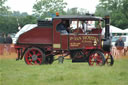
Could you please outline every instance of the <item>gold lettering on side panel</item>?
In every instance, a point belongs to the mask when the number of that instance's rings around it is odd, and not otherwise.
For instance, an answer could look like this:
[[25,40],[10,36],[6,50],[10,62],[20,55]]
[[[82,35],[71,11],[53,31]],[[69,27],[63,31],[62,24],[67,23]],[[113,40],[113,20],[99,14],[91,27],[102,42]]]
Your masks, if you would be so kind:
[[99,39],[95,36],[78,36],[74,37],[71,37],[69,38],[70,42],[70,46],[73,47],[78,47],[82,45],[83,44],[89,44],[95,46],[97,46]]
[[72,47],[76,47],[80,46],[80,43],[78,43],[72,42],[74,43],[70,43],[71,48]]

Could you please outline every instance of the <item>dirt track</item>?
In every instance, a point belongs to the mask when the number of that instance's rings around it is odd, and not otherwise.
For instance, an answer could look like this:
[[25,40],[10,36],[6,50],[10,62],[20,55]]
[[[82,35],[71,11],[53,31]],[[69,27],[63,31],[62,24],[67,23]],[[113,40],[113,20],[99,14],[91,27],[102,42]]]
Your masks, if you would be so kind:
[[16,58],[17,56],[16,51],[14,47],[14,44],[0,44],[0,58]]
[[7,54],[9,53],[5,53],[2,55],[0,55],[0,58],[16,58],[17,56],[17,54],[15,53]]

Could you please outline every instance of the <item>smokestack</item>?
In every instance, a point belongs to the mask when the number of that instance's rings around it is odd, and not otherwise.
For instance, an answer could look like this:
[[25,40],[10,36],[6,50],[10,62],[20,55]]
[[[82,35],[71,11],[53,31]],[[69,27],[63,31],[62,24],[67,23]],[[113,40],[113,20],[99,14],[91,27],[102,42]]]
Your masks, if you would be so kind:
[[110,30],[109,32],[110,28],[110,17],[109,16],[105,16],[105,37],[107,40],[110,36]]

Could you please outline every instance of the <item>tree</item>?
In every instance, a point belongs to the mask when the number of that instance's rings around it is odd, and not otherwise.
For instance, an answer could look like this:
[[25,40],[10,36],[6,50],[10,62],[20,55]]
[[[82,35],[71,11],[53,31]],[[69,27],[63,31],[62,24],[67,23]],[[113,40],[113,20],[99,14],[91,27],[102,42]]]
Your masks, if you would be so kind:
[[0,0],[0,9],[4,8],[5,6],[4,5],[7,0]]
[[33,7],[33,11],[37,17],[43,17],[41,18],[49,17],[53,14],[56,14],[54,13],[59,12],[61,14],[65,13],[64,12],[64,8],[66,8],[67,3],[62,0],[37,0]]
[[4,6],[4,5],[7,0],[0,0],[0,15],[7,14],[9,7],[8,6]]
[[85,14],[89,12],[85,9],[83,8],[79,8],[75,7],[74,8],[70,8],[70,10],[68,7],[66,14],[69,15],[87,15]]
[[22,27],[27,24],[32,24],[36,23],[36,19],[37,21],[36,17],[35,17],[31,15],[29,15],[25,12],[21,13],[18,11],[13,11],[15,12],[8,11],[9,7],[8,6],[4,6],[4,5],[7,0],[0,0],[0,33],[4,32],[5,33],[11,33],[19,31],[18,30],[18,24]]
[[28,15],[28,14],[24,12],[25,13],[20,13],[19,11],[16,11],[12,12],[8,15],[4,15],[0,17],[0,34],[1,32],[8,33],[16,33],[18,30],[18,26],[19,24],[21,28],[22,27],[27,24],[35,24],[37,21],[36,17],[32,16],[33,15]]
[[106,15],[110,15],[111,19],[111,24],[118,27],[123,29],[128,28],[128,23],[127,25],[128,19],[128,0],[100,0],[100,2],[96,9],[96,15],[102,16],[102,17]]

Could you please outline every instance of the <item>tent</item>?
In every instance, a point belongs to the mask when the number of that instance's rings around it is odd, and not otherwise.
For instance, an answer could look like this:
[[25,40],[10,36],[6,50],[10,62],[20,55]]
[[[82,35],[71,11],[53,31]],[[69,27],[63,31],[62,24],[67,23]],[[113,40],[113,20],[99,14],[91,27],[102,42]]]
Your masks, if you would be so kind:
[[128,28],[122,31],[126,32],[124,33],[128,33]]
[[[111,35],[113,33],[124,33],[124,30],[121,29],[117,27],[110,25],[110,31]],[[105,32],[105,26],[102,31],[102,34],[106,33]]]
[[125,32],[121,29],[117,27],[110,25],[110,32],[113,33],[123,33]]

